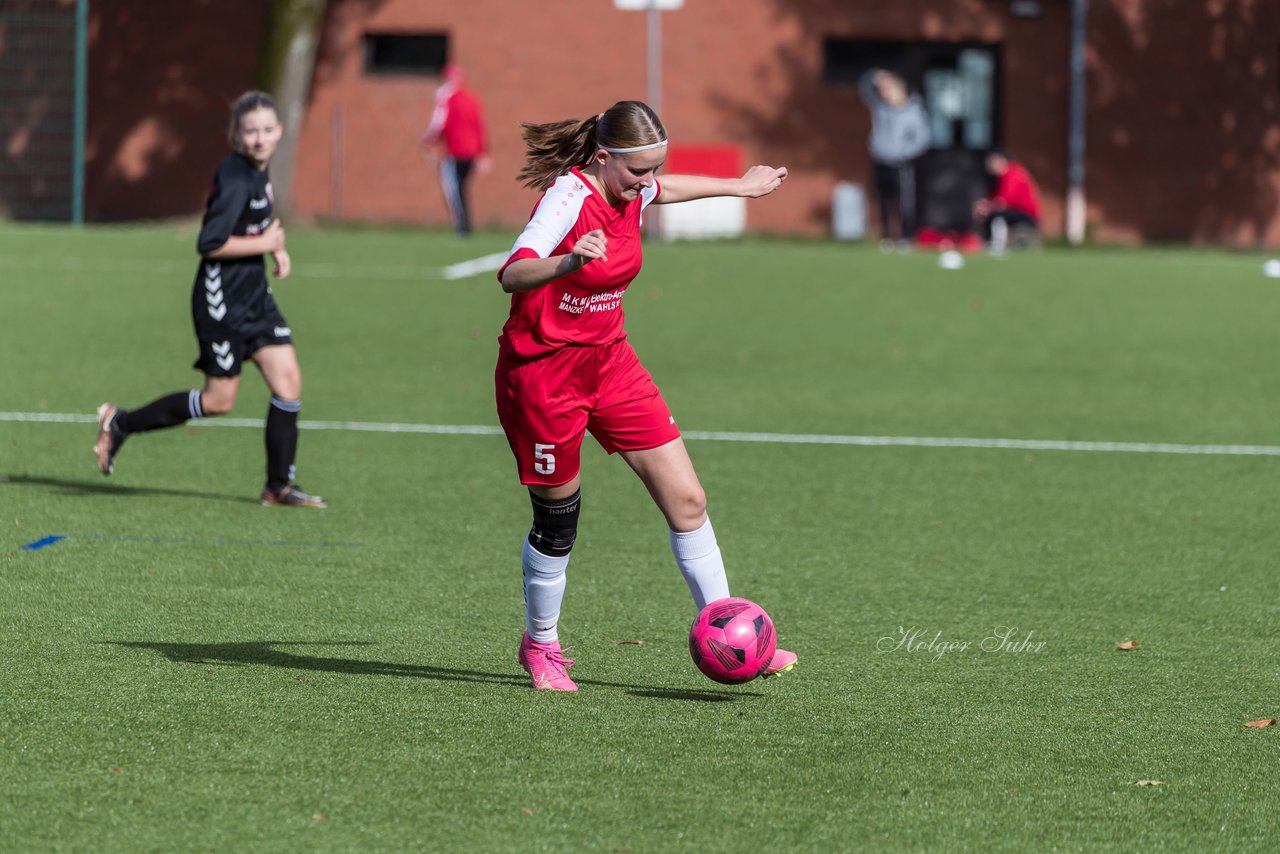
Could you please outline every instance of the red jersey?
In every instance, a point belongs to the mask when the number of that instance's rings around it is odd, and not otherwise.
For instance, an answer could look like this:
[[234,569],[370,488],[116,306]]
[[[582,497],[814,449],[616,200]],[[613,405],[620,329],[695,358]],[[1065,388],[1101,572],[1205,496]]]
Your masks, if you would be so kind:
[[642,211],[659,196],[660,186],[657,181],[634,200],[611,207],[576,167],[545,191],[497,277],[515,260],[567,254],[583,235],[599,228],[607,237],[606,260],[591,259],[579,270],[532,289],[512,294],[510,314],[499,340],[502,355],[517,360],[532,360],[569,346],[600,346],[624,339],[622,296],[642,266],[641,231]]
[[452,83],[444,83],[437,93],[436,105],[428,128],[424,135],[424,142],[433,143],[437,140],[443,141],[447,156],[457,160],[473,160],[485,154],[487,150],[483,111],[479,99],[471,92]]
[[1038,221],[1040,217],[1040,201],[1036,187],[1028,172],[1021,164],[1010,161],[1006,172],[998,179],[996,189],[991,198],[993,202],[1002,203],[1004,208],[1020,212]]

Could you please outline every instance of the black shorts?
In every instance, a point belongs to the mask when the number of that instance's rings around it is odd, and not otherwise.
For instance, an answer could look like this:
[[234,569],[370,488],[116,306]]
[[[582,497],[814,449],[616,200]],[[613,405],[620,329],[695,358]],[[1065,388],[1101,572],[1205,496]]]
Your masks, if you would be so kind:
[[192,366],[211,377],[234,377],[241,373],[243,360],[251,356],[263,346],[292,344],[291,331],[272,299],[268,296],[263,305],[258,306],[256,311],[245,313],[242,319],[232,322],[231,311],[223,321],[214,321],[202,312],[194,313],[195,328],[199,349],[199,356]]

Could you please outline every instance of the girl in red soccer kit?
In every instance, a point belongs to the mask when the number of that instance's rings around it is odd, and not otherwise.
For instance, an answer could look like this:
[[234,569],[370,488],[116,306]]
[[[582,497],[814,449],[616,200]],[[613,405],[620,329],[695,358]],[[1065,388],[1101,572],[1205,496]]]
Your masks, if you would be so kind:
[[[557,628],[570,552],[576,535],[580,503],[580,445],[588,429],[609,454],[618,452],[639,476],[668,523],[670,546],[698,609],[730,595],[720,551],[706,511],[706,499],[670,410],[625,337],[622,304],[624,292],[641,269],[641,216],[650,203],[667,204],[715,196],[762,197],[780,187],[787,169],[755,165],[737,180],[684,175],[656,176],[667,155],[667,134],[655,111],[639,101],[622,101],[591,119],[522,125],[528,158],[519,179],[544,193],[498,276],[504,291],[512,294],[510,314],[499,340],[496,386],[497,411],[533,506],[533,524],[522,551],[527,626],[517,656],[538,690],[577,691],[558,640]],[[797,655],[779,648],[763,675],[770,676],[794,666]]]

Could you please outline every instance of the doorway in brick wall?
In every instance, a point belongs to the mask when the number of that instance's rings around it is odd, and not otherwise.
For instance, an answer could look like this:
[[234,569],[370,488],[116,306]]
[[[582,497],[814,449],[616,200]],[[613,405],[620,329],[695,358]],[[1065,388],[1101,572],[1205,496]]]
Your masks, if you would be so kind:
[[916,162],[917,208],[920,226],[947,231],[967,231],[971,226],[972,203],[988,192],[991,183],[984,166],[985,153],[1001,144],[1001,46],[995,43],[869,40],[830,37],[824,41],[823,79],[830,84],[855,86],[868,70],[881,67],[903,76],[912,92],[920,95],[928,114],[931,140],[930,149]]

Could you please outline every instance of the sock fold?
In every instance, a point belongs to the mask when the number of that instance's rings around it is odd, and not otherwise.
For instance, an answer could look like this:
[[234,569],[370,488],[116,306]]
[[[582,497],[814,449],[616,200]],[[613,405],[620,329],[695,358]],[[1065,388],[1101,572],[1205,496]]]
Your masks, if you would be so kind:
[[698,612],[707,604],[729,596],[729,588],[722,557],[709,517],[700,528],[691,532],[669,531],[670,545],[678,567],[688,586]]
[[566,584],[566,573],[569,557],[567,553],[562,556],[552,556],[542,553],[525,539],[522,544],[522,569],[525,597],[527,631],[533,641],[541,643],[547,643],[558,639],[557,625]]

